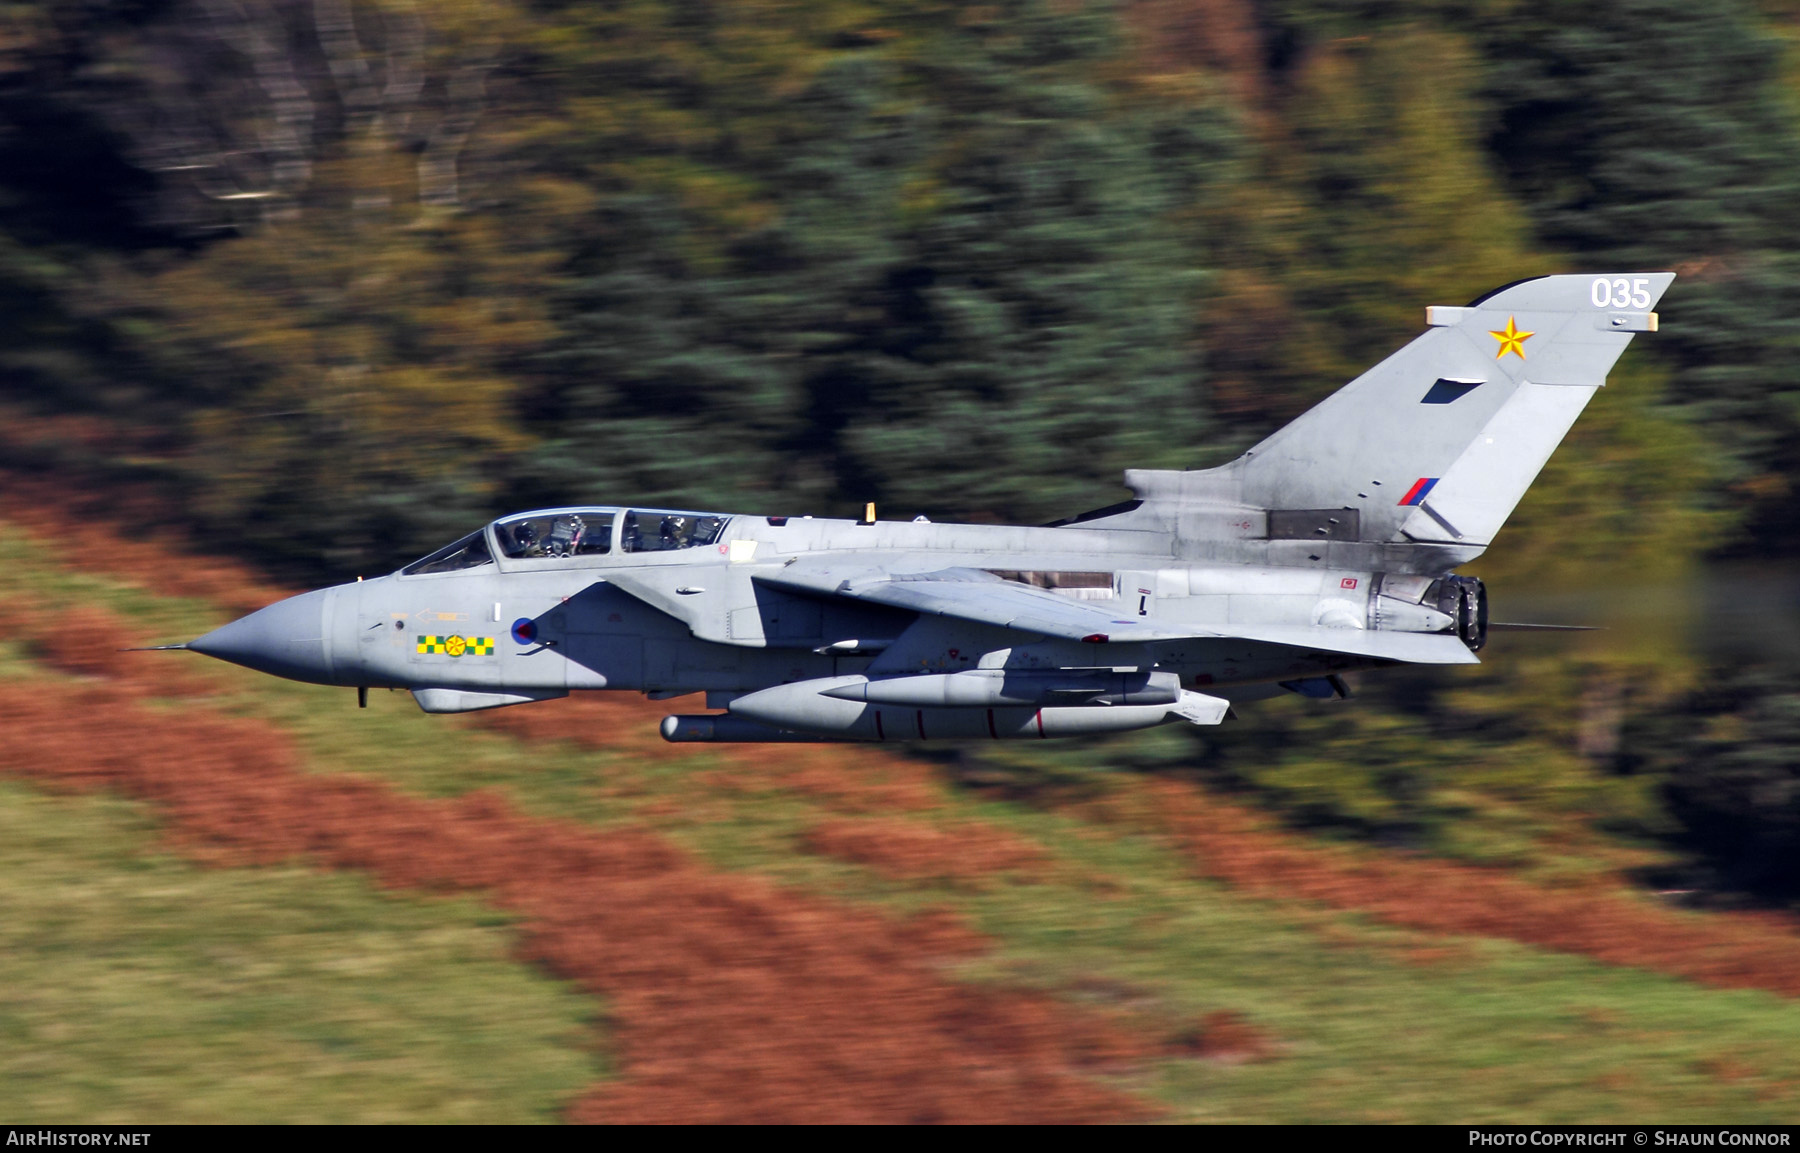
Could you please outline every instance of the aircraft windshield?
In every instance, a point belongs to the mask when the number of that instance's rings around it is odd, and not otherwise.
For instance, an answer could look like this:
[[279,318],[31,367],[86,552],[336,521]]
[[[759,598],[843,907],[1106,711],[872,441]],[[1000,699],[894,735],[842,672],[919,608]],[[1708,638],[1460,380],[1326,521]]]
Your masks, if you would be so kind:
[[449,572],[479,567],[493,562],[484,529],[461,539],[404,568],[400,575],[416,575]]
[[625,552],[642,552],[675,550],[714,544],[721,534],[727,517],[694,513],[632,510],[624,514],[621,542]]
[[504,555],[514,559],[575,557],[607,554],[610,550],[614,515],[613,511],[581,510],[583,511],[528,515],[501,522],[495,526],[497,540]]

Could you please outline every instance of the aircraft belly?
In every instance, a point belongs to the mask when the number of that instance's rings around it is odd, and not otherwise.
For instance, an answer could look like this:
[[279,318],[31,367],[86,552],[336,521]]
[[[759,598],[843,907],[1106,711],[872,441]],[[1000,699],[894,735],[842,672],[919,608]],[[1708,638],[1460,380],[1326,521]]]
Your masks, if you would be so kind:
[[560,650],[565,687],[573,690],[622,689],[640,689],[646,687],[644,639],[640,636],[618,633],[571,633]]
[[1256,568],[1241,566],[1199,566],[1186,571],[1190,596],[1242,594],[1251,591],[1265,595],[1315,596],[1325,591],[1328,573],[1318,570],[1285,568]]
[[718,687],[723,678],[727,683],[739,672],[740,654],[733,647],[689,639],[673,646],[674,683]]
[[858,671],[867,664],[867,658],[832,658],[804,650],[752,649],[691,639],[646,646],[642,686],[631,686],[656,691],[752,691],[783,683]]
[[561,666],[564,686],[572,690],[641,689],[650,684],[646,657],[671,643],[685,630],[608,583],[595,583],[552,608],[543,621],[542,639],[555,641],[556,664]]
[[1231,597],[1223,594],[1193,595],[1157,607],[1158,614],[1166,614],[1172,619],[1188,624],[1204,625],[1209,623],[1222,624],[1229,622],[1230,616]]
[[1196,639],[1157,647],[1155,655],[1157,667],[1178,672],[1184,685],[1201,688],[1214,685],[1253,684],[1376,667],[1389,662],[1344,653],[1310,652],[1290,647],[1235,639]]
[[1270,624],[1279,623],[1312,624],[1313,611],[1320,602],[1318,594],[1299,596],[1240,594],[1229,597],[1229,613],[1226,624]]

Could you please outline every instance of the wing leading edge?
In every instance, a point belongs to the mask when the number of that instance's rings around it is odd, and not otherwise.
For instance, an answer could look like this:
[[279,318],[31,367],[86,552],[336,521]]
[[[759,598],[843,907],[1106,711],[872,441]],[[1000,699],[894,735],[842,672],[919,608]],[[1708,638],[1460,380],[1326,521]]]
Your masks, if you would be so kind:
[[1455,636],[1292,625],[1198,626],[1160,620],[1153,617],[1120,618],[1091,602],[1077,601],[975,569],[955,568],[920,574],[893,574],[870,570],[855,572],[795,565],[775,573],[756,574],[755,581],[791,592],[820,597],[844,597],[884,606],[1061,639],[1086,642],[1149,643],[1198,639],[1232,639],[1410,663],[1433,664],[1479,664],[1478,658]]

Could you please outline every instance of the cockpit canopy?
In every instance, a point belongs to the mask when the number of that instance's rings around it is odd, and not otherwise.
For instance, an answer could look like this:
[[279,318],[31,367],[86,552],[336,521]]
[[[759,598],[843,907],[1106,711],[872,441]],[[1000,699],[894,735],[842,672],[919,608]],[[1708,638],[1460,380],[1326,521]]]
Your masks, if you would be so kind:
[[407,576],[450,572],[475,568],[493,563],[485,528],[442,548],[402,569],[400,575]]
[[621,546],[625,552],[644,552],[674,550],[714,544],[722,533],[727,517],[702,513],[632,510],[624,513],[621,534]]
[[403,576],[453,572],[495,563],[495,551],[508,561],[534,561],[601,556],[618,549],[626,553],[669,551],[712,545],[718,541],[729,517],[719,514],[684,511],[604,508],[569,508],[530,512],[502,518],[400,570]]
[[527,514],[494,522],[495,537],[503,555],[513,559],[602,555],[611,552],[615,510],[589,509]]

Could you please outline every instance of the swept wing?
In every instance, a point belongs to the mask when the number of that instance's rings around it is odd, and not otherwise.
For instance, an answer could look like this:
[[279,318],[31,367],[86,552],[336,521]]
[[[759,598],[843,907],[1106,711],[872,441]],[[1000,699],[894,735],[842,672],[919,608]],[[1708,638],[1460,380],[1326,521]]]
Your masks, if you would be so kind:
[[794,565],[773,573],[759,573],[754,579],[769,586],[807,595],[844,597],[905,610],[1069,640],[1144,643],[1213,638],[1234,639],[1411,663],[1444,664],[1480,663],[1473,653],[1455,636],[1292,625],[1194,625],[1148,617],[1118,617],[1093,602],[1078,601],[976,569],[952,568],[917,574],[896,574],[873,570],[848,572],[832,567]]

